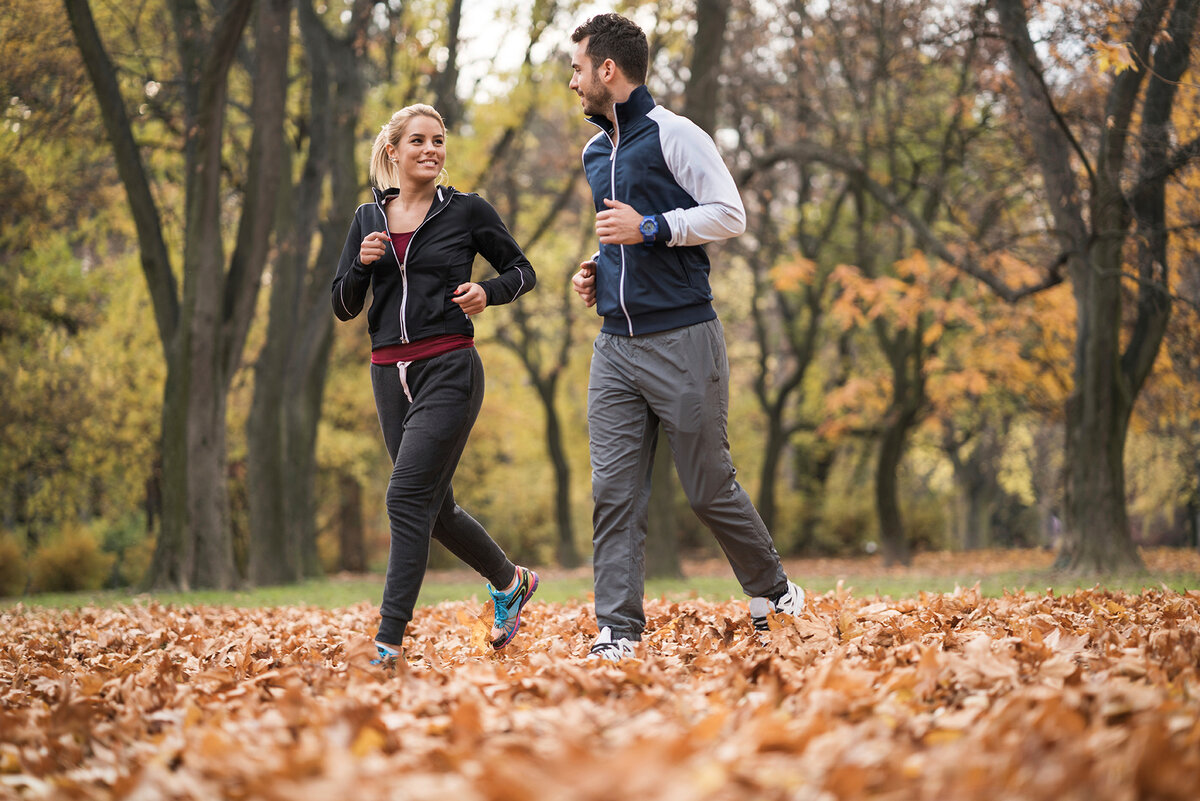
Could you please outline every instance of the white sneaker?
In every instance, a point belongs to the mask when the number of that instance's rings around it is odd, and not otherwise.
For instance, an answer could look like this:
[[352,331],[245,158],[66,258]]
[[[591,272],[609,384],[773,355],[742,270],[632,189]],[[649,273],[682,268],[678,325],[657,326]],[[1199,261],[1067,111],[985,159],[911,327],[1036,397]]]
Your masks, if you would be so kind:
[[602,659],[614,662],[618,662],[623,659],[636,656],[636,642],[627,638],[620,638],[614,641],[610,627],[602,628],[587,657],[588,660]]
[[806,598],[803,589],[789,580],[786,592],[774,602],[765,597],[755,597],[750,599],[749,608],[754,628],[759,631],[769,631],[768,618],[769,613],[779,613],[797,616],[803,612]]

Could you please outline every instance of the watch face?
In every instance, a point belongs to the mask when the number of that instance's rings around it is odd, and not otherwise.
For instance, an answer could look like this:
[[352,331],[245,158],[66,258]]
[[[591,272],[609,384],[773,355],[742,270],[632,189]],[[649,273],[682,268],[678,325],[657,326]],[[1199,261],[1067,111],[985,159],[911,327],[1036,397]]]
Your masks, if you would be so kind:
[[640,230],[645,236],[656,232],[657,228],[656,221],[652,219],[644,219],[640,225]]

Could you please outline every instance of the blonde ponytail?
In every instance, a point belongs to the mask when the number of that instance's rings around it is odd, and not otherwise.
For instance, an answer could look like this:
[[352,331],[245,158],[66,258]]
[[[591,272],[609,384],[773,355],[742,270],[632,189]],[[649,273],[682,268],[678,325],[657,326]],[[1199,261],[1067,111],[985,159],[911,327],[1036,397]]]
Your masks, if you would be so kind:
[[[409,122],[416,116],[425,116],[437,120],[445,134],[445,123],[439,112],[428,104],[414,104],[401,109],[393,114],[389,121],[383,125],[373,144],[369,168],[369,179],[374,186],[382,190],[400,186],[400,172],[397,164],[388,157],[386,146],[391,143],[396,148],[403,136]],[[444,168],[438,179],[438,183],[445,183],[447,174]]]

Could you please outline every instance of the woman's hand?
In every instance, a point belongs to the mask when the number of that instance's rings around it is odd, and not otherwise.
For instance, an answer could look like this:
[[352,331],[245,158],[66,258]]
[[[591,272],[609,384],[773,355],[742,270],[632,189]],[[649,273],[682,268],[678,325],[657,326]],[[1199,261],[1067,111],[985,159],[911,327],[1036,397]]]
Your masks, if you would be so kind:
[[467,315],[474,315],[483,311],[487,305],[487,298],[485,290],[477,283],[464,283],[457,288],[452,299],[454,303],[458,304]]
[[376,261],[386,253],[386,244],[389,238],[387,233],[380,231],[376,231],[368,234],[361,242],[359,259],[361,264],[368,265]]

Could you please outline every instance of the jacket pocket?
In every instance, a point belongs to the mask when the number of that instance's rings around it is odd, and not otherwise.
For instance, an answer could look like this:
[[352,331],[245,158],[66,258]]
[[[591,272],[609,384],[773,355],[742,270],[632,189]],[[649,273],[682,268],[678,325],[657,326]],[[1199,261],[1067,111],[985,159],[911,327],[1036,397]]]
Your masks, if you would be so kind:
[[679,275],[683,285],[689,289],[693,289],[695,286],[691,272],[688,267],[681,254],[677,248],[669,248],[668,251],[675,269]]

